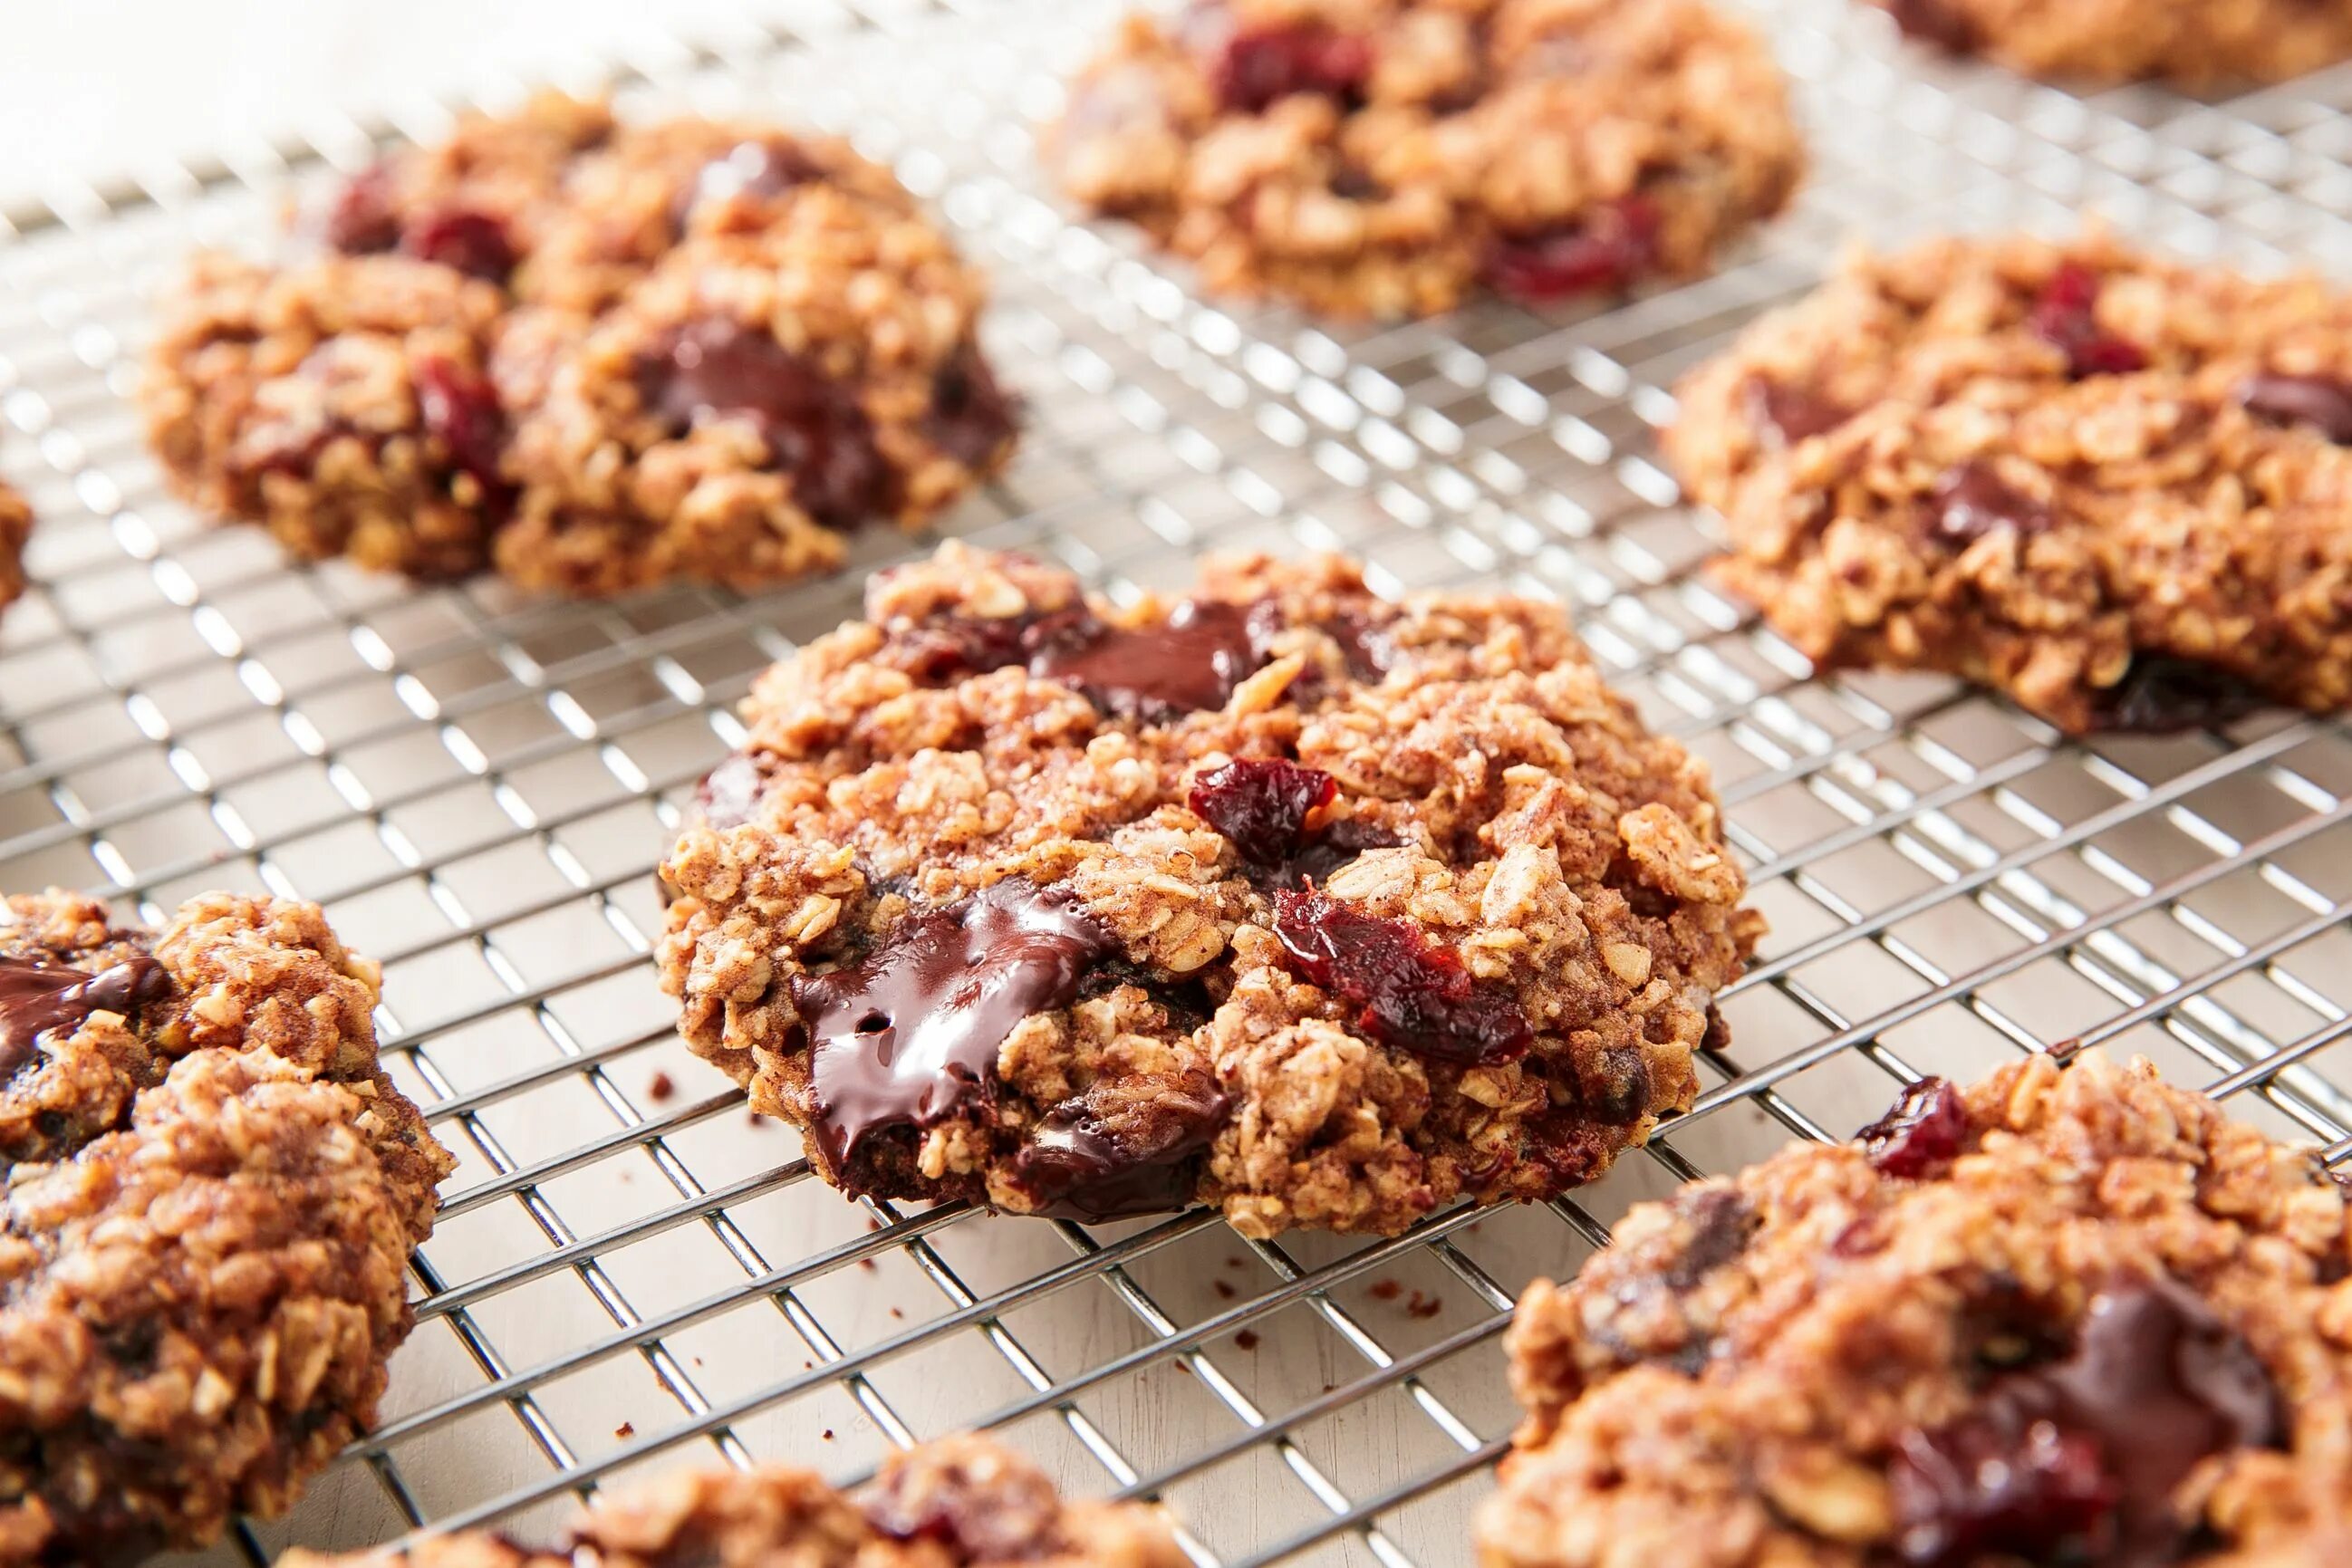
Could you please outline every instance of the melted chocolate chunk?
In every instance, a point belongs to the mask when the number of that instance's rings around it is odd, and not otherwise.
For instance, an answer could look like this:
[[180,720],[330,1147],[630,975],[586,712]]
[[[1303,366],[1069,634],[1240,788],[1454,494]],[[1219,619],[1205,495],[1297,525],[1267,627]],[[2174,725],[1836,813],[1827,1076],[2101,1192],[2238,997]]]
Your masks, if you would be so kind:
[[2060,266],[2032,306],[2027,324],[2034,335],[2065,354],[2070,376],[2078,381],[2093,375],[2130,373],[2145,369],[2148,361],[2145,351],[2134,343],[2104,330],[2096,321],[2095,308],[2104,285],[2098,275],[2087,267],[2071,262]]
[[1088,966],[1118,951],[1113,936],[1065,894],[1043,891],[1026,881],[1008,878],[954,907],[911,913],[860,959],[828,974],[794,977],[791,993],[809,1040],[817,1139],[835,1170],[843,1169],[863,1138],[892,1127],[930,1125],[975,1100],[990,1102],[997,1051],[1013,1029],[1029,1016],[1069,1004]]
[[919,429],[929,443],[968,465],[979,466],[992,460],[1015,433],[1014,401],[1003,392],[977,350],[966,345],[950,357],[934,378],[932,405],[920,421]]
[[1742,396],[1748,420],[1776,445],[1785,448],[1835,429],[1852,417],[1852,412],[1807,389],[1777,382],[1758,375],[1746,382]]
[[1967,1112],[1961,1093],[1949,1081],[1931,1075],[1907,1087],[1886,1116],[1856,1134],[1871,1163],[1884,1174],[1901,1179],[1917,1179],[1940,1173],[1964,1150],[1968,1131]]
[[1091,1224],[1182,1209],[1195,1203],[1199,1175],[1197,1156],[1213,1141],[1230,1104],[1226,1096],[1206,1082],[1173,1085],[1151,1104],[1143,1125],[1118,1127],[1097,1119],[1082,1097],[1055,1107],[1036,1128],[1033,1142],[1022,1149],[1015,1162],[1016,1174],[1041,1201],[1036,1213]]
[[1930,498],[1931,531],[1942,540],[1964,546],[2004,528],[2023,538],[2045,530],[2056,521],[2051,507],[2008,484],[1988,462],[1972,459],[1947,472],[1937,481]]
[[1654,267],[1662,215],[1655,204],[1641,195],[1629,195],[1599,206],[1582,222],[1528,234],[1499,236],[1489,246],[1482,265],[1482,277],[1489,287],[1522,303],[1539,304],[1589,292],[1622,290]]
[[1294,969],[1354,1010],[1349,1025],[1366,1038],[1438,1061],[1463,1066],[1496,1064],[1523,1056],[1532,1043],[1533,1029],[1507,988],[1474,977],[1453,951],[1432,943],[1420,931],[1400,921],[1372,915],[1309,890],[1282,890],[1275,893],[1273,929]]
[[1357,611],[1343,610],[1335,620],[1320,628],[1337,643],[1349,673],[1358,681],[1372,684],[1381,681],[1393,666],[1399,651],[1391,628]]
[[742,195],[769,201],[802,185],[824,180],[825,171],[793,142],[772,139],[742,141],[702,167],[688,194],[688,208],[706,200],[730,200]]
[[2248,378],[2236,391],[2236,400],[2253,417],[2266,424],[2309,427],[2336,444],[2352,444],[2352,379],[2321,375],[2301,375],[2265,371]]
[[755,816],[765,779],[754,758],[740,750],[725,758],[698,782],[693,807],[703,823],[721,831],[747,823]]
[[2096,731],[2165,734],[2231,723],[2267,705],[2264,695],[2231,673],[2202,662],[2160,655],[2136,655],[2118,684],[2097,694],[2091,722]]
[[1034,651],[1027,664],[1033,675],[1067,682],[1109,716],[1160,723],[1186,712],[1223,708],[1237,685],[1262,662],[1248,607],[1214,601],[1187,601],[1178,605],[1162,626],[1135,630],[1113,628],[1082,609],[1040,622],[1029,634]]
[[1970,53],[1979,42],[1972,24],[1946,0],[1890,0],[1887,8],[1902,33],[1915,39],[1955,54]]
[[2104,1568],[2158,1568],[2177,1562],[2191,1538],[2174,1511],[2172,1493],[2201,1460],[2236,1448],[2279,1447],[2287,1429],[2281,1402],[2266,1369],[2249,1346],[2191,1292],[2168,1279],[2117,1286],[2093,1298],[2070,1355],[2053,1364],[2001,1376],[1988,1387],[1970,1414],[1936,1431],[1906,1434],[1891,1465],[1901,1559],[1915,1568],[1969,1568],[1989,1557],[2016,1557],[2033,1563],[2084,1563]]
[[71,1034],[94,1012],[106,1011],[133,1017],[140,1008],[169,996],[172,985],[168,972],[152,959],[141,954],[94,973],[65,966],[54,966],[19,957],[0,957],[0,1082],[13,1078],[37,1057],[40,1038],[54,1032]]
[[1705,1277],[1737,1259],[1746,1250],[1760,1223],[1751,1206],[1736,1189],[1727,1186],[1702,1186],[1675,1197],[1671,1207],[1690,1228],[1686,1241],[1662,1276],[1665,1284],[1678,1294],[1695,1288]]
[[758,429],[778,467],[792,476],[793,498],[816,522],[837,530],[848,530],[887,507],[890,473],[876,445],[873,426],[852,392],[769,336],[722,319],[708,319],[671,329],[636,363],[635,382],[645,406],[677,434],[707,421],[746,419]]

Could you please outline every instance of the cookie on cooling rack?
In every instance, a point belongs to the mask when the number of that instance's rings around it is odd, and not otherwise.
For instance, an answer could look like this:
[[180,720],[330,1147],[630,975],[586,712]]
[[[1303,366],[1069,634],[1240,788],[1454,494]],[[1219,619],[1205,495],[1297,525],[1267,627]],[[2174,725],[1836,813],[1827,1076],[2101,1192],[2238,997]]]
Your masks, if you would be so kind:
[[752,589],[836,567],[850,532],[877,520],[913,527],[936,515],[1005,462],[1015,419],[973,336],[985,288],[891,175],[836,141],[755,125],[696,120],[617,126],[602,106],[549,96],[509,118],[469,117],[443,146],[399,151],[350,182],[322,225],[330,255],[270,267],[219,254],[199,255],[167,303],[142,392],[152,440],[176,490],[210,513],[265,523],[291,551],[439,580],[491,569],[529,588],[600,595],[676,579]]
[[297,1551],[281,1560],[287,1568],[553,1568],[590,1561],[607,1568],[747,1568],[756,1563],[827,1568],[990,1568],[1018,1563],[1041,1568],[1186,1568],[1189,1562],[1157,1511],[1144,1504],[1063,1500],[1034,1461],[988,1437],[966,1435],[938,1439],[885,1458],[874,1480],[846,1495],[811,1472],[782,1469],[682,1473],[594,1503],[572,1532],[569,1549],[547,1552],[521,1547],[502,1536],[477,1534],[429,1539],[405,1551],[329,1556]]
[[1694,1183],[1671,1201],[1637,1206],[1572,1282],[1531,1286],[1509,1334],[1513,1383],[1528,1414],[1475,1532],[1485,1568],[1977,1568],[2068,1564],[2087,1568],[2318,1568],[2352,1560],[2352,1240],[2345,1192],[2312,1157],[2230,1122],[2211,1101],[2089,1052],[2067,1068],[2037,1055],[1964,1091],[1931,1079],[1853,1145],[1797,1146],[1735,1177]]
[[1138,15],[1074,83],[1047,150],[1065,188],[1093,209],[1130,220],[1197,267],[1212,290],[1287,295],[1334,315],[1399,317],[1446,311],[1481,286],[1532,304],[1702,272],[1730,237],[1780,209],[1804,163],[1781,75],[1754,32],[1700,0],[1196,0],[1172,21]]
[[1898,255],[1854,256],[1813,297],[1766,318],[1683,385],[1666,450],[1694,497],[1723,513],[1731,548],[1721,575],[1809,656],[1828,667],[1889,666],[1944,671],[1991,685],[2065,730],[2172,729],[2227,722],[2268,701],[2326,712],[2352,698],[2352,298],[2306,276],[2269,282],[2159,259],[2096,234],[2063,246],[2026,237],[1943,239]]
[[17,492],[5,483],[0,483],[0,609],[20,597],[26,584],[21,558],[34,524],[30,507]]
[[800,1124],[818,1171],[853,1193],[982,1201],[1009,1211],[1097,1219],[1213,1203],[1252,1236],[1299,1226],[1392,1233],[1454,1197],[1541,1199],[1592,1177],[1695,1092],[1694,1056],[1757,934],[1701,763],[1641,727],[1549,604],[1464,594],[1382,602],[1347,562],[1216,559],[1186,598],[1114,609],[1035,560],[950,548],[869,584],[866,614],[769,671],[745,704],[748,746],[711,775],[663,873],[675,893],[662,963],[690,1048],[747,1084],[754,1109]]
[[388,1356],[412,1326],[403,1265],[431,1228],[436,1183],[452,1166],[415,1108],[379,1070],[372,1017],[379,970],[341,946],[316,905],[212,894],[188,901],[158,936],[115,925],[103,902],[54,891],[0,904],[0,1159],[5,1162],[7,1224],[0,1248],[0,1564],[110,1562],[215,1538],[232,1511],[274,1515],[373,1417]]
[[2138,0],[1875,0],[1909,36],[1954,53],[1980,53],[2033,77],[2102,84],[2158,78],[2190,87],[2284,80],[2352,57],[2352,8],[2338,0],[2174,0],[2152,5]]

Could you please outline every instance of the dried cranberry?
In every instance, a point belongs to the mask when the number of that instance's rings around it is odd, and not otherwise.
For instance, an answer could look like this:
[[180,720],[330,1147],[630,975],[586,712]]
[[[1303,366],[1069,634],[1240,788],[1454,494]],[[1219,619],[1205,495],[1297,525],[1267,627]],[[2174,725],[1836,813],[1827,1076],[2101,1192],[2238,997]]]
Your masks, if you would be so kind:
[[2081,264],[2069,262],[2059,267],[2035,300],[2028,319],[2032,334],[2066,354],[2070,375],[2078,380],[2093,375],[2130,373],[2147,368],[2147,357],[2137,344],[2102,330],[2096,320],[2095,308],[2103,285],[2097,274]]
[[1509,1061],[1526,1053],[1534,1035],[1528,1019],[1507,989],[1473,977],[1456,955],[1402,922],[1363,913],[1309,889],[1276,892],[1273,929],[1295,967],[1308,980],[1356,1009],[1351,1026],[1372,1040],[1433,1059],[1464,1066]]
[[677,433],[709,420],[745,419],[757,427],[779,468],[792,476],[794,501],[821,524],[839,530],[853,528],[887,507],[890,473],[876,445],[872,425],[852,392],[764,332],[710,318],[671,329],[637,362],[635,379],[644,403]]
[[1898,1552],[1912,1568],[1969,1568],[1995,1554],[2042,1563],[2069,1546],[2086,1551],[2105,1538],[2119,1490],[2105,1471],[2096,1440],[1995,1398],[1983,1412],[1935,1431],[1907,1434],[1889,1471],[1899,1527]]
[[2118,684],[2097,694],[2089,723],[2095,730],[2166,734],[2235,722],[2265,705],[2264,695],[2231,672],[2203,662],[2162,655],[2136,655]]
[[1907,1180],[1931,1175],[1948,1166],[1961,1152],[1969,1131],[1965,1106],[1958,1090],[1946,1079],[1929,1076],[1909,1086],[1887,1115],[1857,1134],[1872,1164],[1887,1176]]
[[1374,59],[1370,44],[1363,37],[1334,31],[1318,24],[1299,23],[1236,31],[1223,42],[1210,68],[1213,88],[1222,106],[1228,110],[1257,114],[1286,96],[1308,92],[1347,100],[1358,98],[1371,73]]
[[499,469],[506,432],[505,416],[493,388],[485,377],[446,358],[436,356],[421,359],[414,369],[413,379],[422,426],[446,447],[452,465],[477,479],[488,504],[501,502],[507,492]]
[[1499,236],[1488,247],[1482,274],[1488,286],[1513,299],[1538,304],[1584,292],[1622,289],[1654,267],[1662,216],[1654,202],[1633,194],[1598,207],[1581,223],[1525,235]]
[[354,255],[379,253],[393,249],[401,240],[401,224],[394,204],[390,169],[378,162],[348,180],[326,219],[325,231],[328,242],[341,253]]
[[2352,444],[2352,379],[2323,375],[2300,375],[2266,371],[2250,377],[2237,388],[2236,400],[2255,419],[2273,425],[2301,425],[2312,428],[2336,444]]
[[1964,546],[2001,529],[2025,536],[2040,532],[2053,525],[2056,516],[2047,505],[2008,484],[1989,463],[1974,459],[1950,469],[1937,480],[1930,500],[1931,528],[1940,539]]
[[1315,809],[1329,804],[1337,793],[1337,781],[1328,773],[1279,758],[1239,758],[1201,775],[1189,793],[1189,806],[1227,839],[1245,860],[1265,865],[1277,864],[1297,853],[1307,843],[1307,819]]
[[467,209],[448,209],[416,219],[405,229],[401,248],[417,258],[446,266],[467,275],[503,286],[518,263],[518,255],[506,225],[492,214]]
[[1014,401],[1003,391],[984,359],[968,344],[950,356],[933,379],[931,406],[919,422],[922,434],[934,445],[967,465],[979,467],[992,460],[1014,433]]
[[1851,417],[1853,412],[1806,388],[1788,385],[1760,376],[1748,378],[1742,394],[1748,420],[1778,446],[1789,447],[1834,429]]

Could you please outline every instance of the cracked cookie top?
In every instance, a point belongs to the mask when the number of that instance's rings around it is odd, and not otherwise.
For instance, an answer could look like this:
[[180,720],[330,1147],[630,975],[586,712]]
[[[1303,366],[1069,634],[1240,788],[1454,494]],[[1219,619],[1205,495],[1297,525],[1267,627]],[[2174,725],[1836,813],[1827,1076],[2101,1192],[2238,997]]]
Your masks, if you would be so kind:
[[1251,1235],[1302,1225],[1391,1233],[1455,1197],[1541,1198],[1592,1176],[1696,1091],[1692,1058],[1756,934],[1701,766],[1608,691],[1555,606],[1466,593],[1382,602],[1344,561],[1211,560],[1186,598],[1112,608],[1035,560],[949,548],[872,580],[866,614],[768,672],[744,706],[750,741],[709,778],[663,873],[675,894],[662,966],[689,1046],[748,1085],[754,1108],[800,1124],[822,1174],[853,1192],[981,1200],[1011,1211],[1098,1219],[1209,1202]]
[[1810,656],[1827,664],[1928,667],[1990,683],[2066,730],[2163,729],[2229,721],[2266,700],[2324,711],[2352,701],[2352,533],[2341,525],[2352,483],[2352,298],[2309,276],[2265,281],[2162,259],[2096,232],[2063,245],[2024,236],[1940,239],[1894,256],[1853,256],[1817,294],[1761,319],[1683,385],[1666,450],[1695,497],[1722,513],[1733,549],[1720,572]]
[[104,1561],[215,1538],[233,1511],[272,1515],[373,1419],[388,1355],[412,1325],[403,1272],[409,1251],[430,1233],[436,1185],[452,1166],[415,1108],[380,1071],[371,1014],[380,986],[376,966],[342,947],[314,904],[210,894],[187,902],[160,935],[117,926],[103,902],[55,892],[8,898],[0,913],[0,1160],[5,1160],[6,1222],[0,1238],[0,1564]]
[[1481,286],[1533,303],[1701,272],[1732,234],[1780,209],[1804,163],[1780,71],[1753,32],[1699,0],[1197,0],[1171,22],[1138,15],[1071,86],[1066,113],[1047,141],[1063,186],[1087,206],[1136,222],[1162,244],[1197,262],[1211,289],[1286,294],[1336,315],[1390,317],[1443,312]]
[[1927,1079],[1853,1144],[1796,1146],[1737,1176],[1697,1182],[1669,1201],[1638,1206],[1574,1281],[1530,1287],[1508,1336],[1514,1386],[1528,1414],[1475,1531],[1486,1568],[1984,1568],[2065,1563],[2088,1568],[2321,1568],[2352,1552],[2352,1243],[2345,1191],[2311,1155],[2229,1121],[2214,1103],[2090,1051],[2066,1066],[2036,1055],[1966,1089]]

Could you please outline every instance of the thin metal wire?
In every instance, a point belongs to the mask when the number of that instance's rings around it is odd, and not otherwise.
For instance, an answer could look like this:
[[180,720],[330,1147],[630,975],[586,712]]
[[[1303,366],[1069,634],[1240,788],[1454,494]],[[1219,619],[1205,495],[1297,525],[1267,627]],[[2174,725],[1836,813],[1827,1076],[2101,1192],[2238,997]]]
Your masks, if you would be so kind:
[[[1314,1553],[1397,1567],[1465,1561],[1463,1518],[1513,1423],[1495,1342],[1526,1277],[1573,1269],[1627,1202],[1798,1138],[1841,1135],[1907,1079],[2077,1041],[2139,1051],[2343,1160],[2352,1116],[2335,1049],[2351,1036],[2352,731],[2337,721],[2269,716],[2223,733],[2084,746],[1957,684],[1913,677],[1822,679],[1696,570],[1716,538],[1654,461],[1675,378],[1757,313],[1802,291],[1847,233],[1890,240],[1942,226],[2064,226],[2092,205],[2152,242],[2258,266],[2352,263],[2339,124],[2352,70],[2212,106],[2138,89],[2086,99],[1903,50],[1880,16],[1832,0],[1758,4],[1799,87],[1820,165],[1801,204],[1711,279],[1580,316],[1484,306],[1449,319],[1348,330],[1200,299],[1125,234],[1079,226],[1038,187],[1027,130],[1115,0],[1034,0],[969,13],[861,4],[777,33],[614,65],[632,108],[760,110],[847,132],[933,202],[999,284],[995,356],[1033,409],[1024,460],[950,528],[1060,559],[1114,594],[1181,581],[1201,549],[1347,549],[1389,590],[1484,581],[1564,601],[1617,683],[1718,769],[1729,834],[1778,934],[1723,1002],[1732,1030],[1694,1108],[1589,1193],[1523,1211],[1442,1213],[1392,1240],[1245,1242],[1203,1213],[1107,1229],[841,1200],[727,1091],[682,1059],[652,983],[661,911],[649,876],[682,790],[741,734],[729,709],[758,669],[855,608],[855,578],[747,600],[684,589],[589,607],[516,600],[491,584],[420,593],[335,568],[291,570],[252,532],[206,530],[163,497],[126,398],[152,276],[197,237],[257,234],[278,193],[394,132],[381,125],[0,214],[0,460],[41,507],[34,591],[0,629],[0,883],[94,885],[154,916],[205,884],[322,897],[346,936],[386,962],[386,1056],[464,1162],[417,1269],[419,1321],[383,1420],[285,1524],[240,1524],[224,1562],[472,1523],[540,1521],[541,1505],[653,1463],[789,1458],[851,1475],[881,1446],[982,1424],[1054,1453],[1071,1485],[1166,1500],[1201,1564],[1258,1564]],[[909,547],[867,539],[861,565]]]

